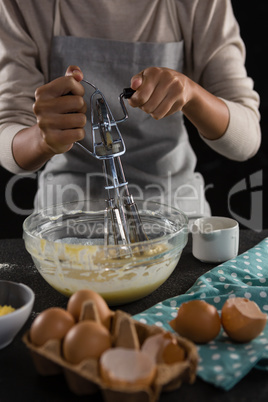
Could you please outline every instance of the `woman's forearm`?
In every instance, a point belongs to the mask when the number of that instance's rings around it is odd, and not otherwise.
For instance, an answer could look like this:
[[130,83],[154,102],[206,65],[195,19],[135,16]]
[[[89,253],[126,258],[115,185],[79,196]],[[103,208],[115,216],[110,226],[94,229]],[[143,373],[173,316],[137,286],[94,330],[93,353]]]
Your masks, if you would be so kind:
[[26,128],[18,132],[13,139],[12,148],[13,155],[16,162],[22,169],[30,171],[35,171],[41,168],[54,154],[46,145],[42,137],[39,126],[37,124],[31,127]]
[[192,92],[192,96],[182,109],[182,111],[187,118],[191,121],[203,137],[210,140],[214,140],[220,138],[225,132],[229,123],[229,111],[227,106],[222,100],[211,94],[200,86],[192,81],[191,80]]

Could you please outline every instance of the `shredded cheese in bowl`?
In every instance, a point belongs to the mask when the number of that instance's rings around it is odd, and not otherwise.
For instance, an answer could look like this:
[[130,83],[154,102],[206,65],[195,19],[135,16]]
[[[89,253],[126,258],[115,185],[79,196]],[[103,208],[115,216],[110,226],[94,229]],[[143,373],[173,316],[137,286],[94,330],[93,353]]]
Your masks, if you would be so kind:
[[16,311],[14,310],[16,309],[11,306],[6,305],[2,306],[0,304],[0,316],[2,316],[10,313],[14,311]]

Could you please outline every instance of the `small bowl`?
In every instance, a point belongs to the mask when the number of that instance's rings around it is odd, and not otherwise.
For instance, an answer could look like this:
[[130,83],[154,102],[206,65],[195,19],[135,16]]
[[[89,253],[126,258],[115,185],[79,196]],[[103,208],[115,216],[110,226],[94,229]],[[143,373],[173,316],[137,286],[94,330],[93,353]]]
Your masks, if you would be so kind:
[[26,248],[31,255],[36,266],[43,278],[53,287],[60,292],[68,296],[80,289],[88,288],[97,292],[106,300],[109,305],[117,305],[130,302],[141,298],[149,294],[159,287],[170,276],[177,264],[188,239],[188,219],[184,213],[172,207],[154,202],[146,201],[136,201],[143,227],[149,240],[129,244],[105,245],[104,240],[106,230],[105,221],[105,206],[101,210],[101,201],[91,201],[74,202],[53,206],[31,215],[23,222],[23,235]]
[[11,306],[16,309],[13,312],[0,316],[0,349],[4,348],[12,342],[14,338],[26,322],[32,310],[35,298],[34,292],[27,286],[21,283],[12,282],[10,281],[0,280],[0,306]]
[[236,257],[238,253],[239,245],[239,225],[237,221],[228,217],[214,216],[209,217],[198,218],[192,225],[192,250],[194,257],[203,262],[218,263],[226,261]]

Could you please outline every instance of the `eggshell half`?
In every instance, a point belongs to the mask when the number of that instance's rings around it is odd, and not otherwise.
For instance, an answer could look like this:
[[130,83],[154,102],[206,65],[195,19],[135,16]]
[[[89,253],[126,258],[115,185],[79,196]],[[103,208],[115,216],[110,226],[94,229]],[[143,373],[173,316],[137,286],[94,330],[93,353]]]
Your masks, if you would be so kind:
[[183,336],[196,343],[206,343],[212,340],[219,334],[221,327],[221,322],[220,317],[217,311],[216,307],[208,303],[203,300],[193,300],[184,303],[183,302],[179,309],[177,315],[169,324],[179,335]]
[[156,366],[152,359],[146,354],[139,350],[124,348],[118,348],[120,347],[110,349],[103,353],[100,359],[100,372],[101,376],[106,383],[111,386],[125,386],[130,387],[147,386],[151,384],[156,374]]
[[267,318],[266,314],[262,313],[259,307],[255,302],[250,300],[246,298],[237,297],[228,299],[224,304],[222,308],[221,317],[222,326],[227,334],[232,340],[243,343],[248,342],[255,338],[262,332],[265,327],[267,322]]
[[154,360],[156,364],[157,363],[171,364],[176,363],[185,359],[185,353],[184,349],[180,347],[177,343],[176,338],[171,335],[172,334],[168,333],[162,333],[150,336],[146,339],[141,348],[141,350]]

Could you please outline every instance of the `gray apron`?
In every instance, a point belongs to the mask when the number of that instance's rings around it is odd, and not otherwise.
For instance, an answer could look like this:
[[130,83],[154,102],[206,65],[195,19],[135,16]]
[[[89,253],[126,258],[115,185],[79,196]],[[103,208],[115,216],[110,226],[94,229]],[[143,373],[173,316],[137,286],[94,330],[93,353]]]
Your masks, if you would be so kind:
[[[204,196],[204,183],[201,175],[194,172],[196,163],[196,157],[188,141],[188,135],[184,126],[182,113],[178,112],[173,115],[157,121],[139,109],[128,106],[129,119],[118,126],[126,143],[126,152],[121,158],[125,175],[134,198],[145,199],[151,199],[177,207],[184,211],[190,217],[209,214],[209,207]],[[140,42],[134,43],[91,38],[79,38],[71,36],[59,36],[60,14],[58,9],[55,18],[55,33],[52,43],[50,80],[64,75],[68,65],[78,65],[84,73],[84,78],[93,83],[105,96],[115,118],[122,118],[122,111],[117,98],[124,88],[129,86],[131,77],[147,67],[154,66],[167,67],[181,72],[183,68],[183,42],[161,43],[146,43]],[[46,165],[39,178],[39,187],[35,202],[35,208],[39,209],[54,204],[80,199],[96,198],[105,199],[107,195],[104,189],[105,182],[102,172],[102,162],[90,156],[75,144],[69,152],[54,156]],[[84,146],[91,148],[91,140],[90,129],[86,126],[86,137],[82,142]],[[86,92],[89,96],[89,87],[85,86]]]

